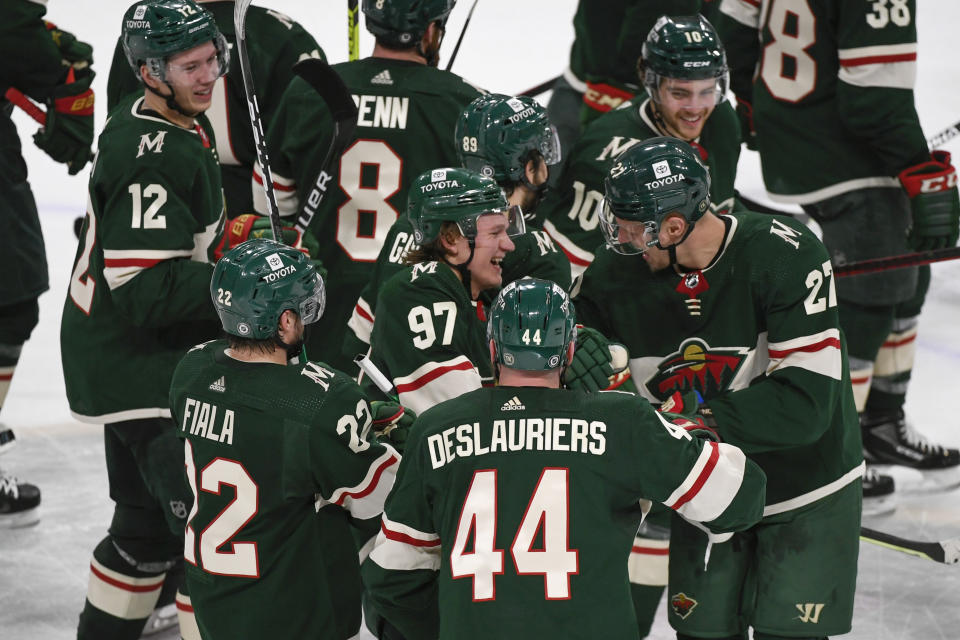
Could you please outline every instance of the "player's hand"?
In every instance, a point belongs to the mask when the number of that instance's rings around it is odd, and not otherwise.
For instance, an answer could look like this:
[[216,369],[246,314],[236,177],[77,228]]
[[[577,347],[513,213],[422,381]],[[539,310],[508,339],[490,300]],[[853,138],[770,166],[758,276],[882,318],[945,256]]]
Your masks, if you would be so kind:
[[92,70],[78,73],[71,67],[63,84],[55,88],[52,95],[47,101],[46,123],[34,136],[35,144],[57,162],[66,163],[70,176],[78,173],[92,157],[91,147],[93,136],[94,93],[90,87],[94,74]]
[[615,376],[626,369],[628,363],[626,349],[623,345],[609,341],[597,330],[586,327],[578,326],[577,340],[572,361],[562,374],[565,388],[594,392],[608,388],[611,383],[611,377]]
[[601,81],[587,81],[587,88],[583,96],[583,101],[580,112],[581,127],[585,126],[604,113],[617,108],[624,103],[630,100],[636,95],[638,88],[620,84]]
[[[227,230],[229,247],[232,248],[249,239],[260,238],[273,239],[272,225],[269,217],[255,214],[242,214],[229,221]],[[304,244],[304,237],[300,231],[290,226],[281,226],[282,235],[281,242],[299,250],[307,255],[312,256],[309,247]]]
[[396,402],[390,401],[372,401],[371,406],[373,433],[379,442],[392,445],[398,452],[402,454],[412,425],[416,418],[415,413]]
[[49,34],[62,55],[62,61],[65,66],[70,66],[77,70],[88,69],[93,63],[93,47],[89,44],[78,40],[74,34],[60,28],[52,22],[44,21]]
[[757,135],[754,123],[752,104],[739,98],[737,99],[736,112],[740,124],[741,132],[741,140],[749,150],[757,150]]
[[919,251],[955,246],[960,232],[960,203],[958,199],[957,176],[955,168],[951,165],[951,154],[945,151],[933,151],[929,160],[903,170],[898,176],[910,199],[913,220],[909,236],[910,246]]

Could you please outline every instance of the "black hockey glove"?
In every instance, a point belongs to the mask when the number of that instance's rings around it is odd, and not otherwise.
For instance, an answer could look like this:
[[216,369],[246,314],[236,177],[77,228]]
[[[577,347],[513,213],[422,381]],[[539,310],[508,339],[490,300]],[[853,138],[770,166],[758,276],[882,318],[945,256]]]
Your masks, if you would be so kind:
[[88,69],[93,63],[93,49],[90,44],[78,40],[74,34],[60,28],[52,22],[44,21],[49,34],[60,52],[63,64],[72,67],[77,70]]
[[68,174],[73,175],[79,172],[92,157],[91,146],[93,139],[94,93],[90,87],[95,74],[92,70],[76,73],[71,66],[63,84],[55,88],[52,95],[47,101],[46,123],[34,136],[35,144],[57,162],[65,163],[68,167]]
[[572,361],[563,373],[563,383],[566,388],[594,392],[608,388],[611,384],[611,378],[625,370],[628,364],[626,348],[621,344],[608,341],[599,331],[586,327],[578,326],[576,346]]
[[929,160],[903,170],[898,176],[910,199],[913,220],[909,238],[912,247],[919,251],[955,246],[960,232],[960,203],[958,199],[957,176],[955,168],[951,165],[951,154],[945,151],[933,151]]
[[373,420],[373,433],[379,442],[392,445],[398,452],[402,454],[408,437],[409,431],[416,418],[416,414],[410,410],[393,401],[372,401],[371,406],[371,412]]

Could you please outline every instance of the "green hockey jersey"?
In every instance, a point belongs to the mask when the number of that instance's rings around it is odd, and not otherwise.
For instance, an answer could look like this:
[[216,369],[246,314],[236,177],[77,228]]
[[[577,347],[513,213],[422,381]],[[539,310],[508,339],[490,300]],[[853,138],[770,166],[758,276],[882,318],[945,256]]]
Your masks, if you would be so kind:
[[[344,341],[343,357],[350,360],[356,355],[367,351],[375,318],[377,293],[386,281],[405,266],[404,259],[406,252],[417,247],[414,237],[413,228],[407,217],[403,215],[399,217],[390,230],[372,271],[371,277],[362,291],[352,311]],[[504,257],[502,264],[504,285],[526,276],[552,280],[568,291],[571,283],[571,270],[569,260],[559,251],[546,231],[528,228],[528,233],[511,238],[516,248]]]
[[[228,219],[253,211],[252,174],[257,160],[240,62],[236,55],[232,55],[228,75],[217,80],[211,105],[205,114],[212,124],[216,140]],[[276,111],[283,93],[293,76],[292,67],[298,60],[309,57],[325,59],[324,53],[313,37],[294,20],[278,11],[252,5],[246,14],[245,27],[248,55],[262,121],[265,127]],[[118,39],[107,84],[107,108],[111,111],[121,99],[132,92],[142,92],[142,85],[132,71]],[[202,6],[213,14],[218,27],[230,44],[232,53],[236,53],[236,36],[233,16],[235,3],[231,1],[204,2]],[[262,191],[262,186],[256,185],[257,190]]]
[[471,300],[465,287],[451,267],[443,262],[428,262],[406,267],[387,280],[379,293],[377,307],[380,311],[371,333],[371,359],[393,383],[399,395],[400,403],[418,414],[438,403],[492,382],[492,367],[486,340],[486,319],[482,305]]
[[768,474],[767,515],[805,505],[861,477],[862,463],[859,424],[853,400],[844,340],[840,330],[831,262],[825,248],[812,232],[788,217],[746,213],[722,217],[728,228],[721,251],[704,270],[682,273],[669,269],[652,273],[641,255],[623,256],[603,248],[586,272],[574,300],[579,321],[626,345],[630,355],[630,371],[640,393],[652,401],[663,400],[675,391],[698,390],[715,415],[721,438],[742,448]]
[[[614,159],[625,150],[651,137],[661,135],[654,121],[649,98],[644,94],[635,100],[602,116],[588,126],[573,149],[557,187],[546,195],[538,213],[544,220],[544,227],[569,258],[575,274],[579,274],[592,262],[596,248],[605,242],[598,224],[604,193],[603,182]],[[734,183],[740,148],[739,126],[733,109],[726,100],[714,110],[705,124],[697,145],[711,173],[711,199],[713,211],[731,211],[734,206]]]
[[908,0],[893,2],[856,2],[769,0],[725,0],[717,27],[726,46],[731,70],[731,87],[739,100],[752,103],[764,181],[772,199],[808,205],[853,190],[874,187],[900,187],[896,175],[904,169],[929,157],[916,110],[913,91],[917,60],[916,1]]
[[364,579],[376,607],[410,640],[433,638],[464,640],[487,638],[550,640],[557,638],[639,638],[627,576],[627,560],[638,526],[653,502],[663,503],[684,517],[716,532],[743,530],[760,519],[764,502],[764,473],[735,446],[694,439],[634,395],[615,391],[590,394],[566,390],[529,387],[500,387],[477,390],[422,413],[413,427],[393,492],[389,496],[376,546],[363,566]]
[[143,96],[130,96],[117,107],[101,133],[88,187],[88,205],[61,322],[61,353],[67,394],[72,414],[83,422],[106,423],[170,415],[167,398],[171,376],[178,361],[191,345],[219,334],[220,325],[208,291],[216,252],[222,242],[224,215],[220,174],[209,122],[201,114],[193,129],[184,129],[143,108]]
[[[335,176],[315,187],[334,130],[329,112],[315,90],[298,78],[292,82],[266,132],[281,215],[311,230],[320,242],[320,257],[329,274],[326,311],[307,337],[307,352],[344,370],[353,365],[340,357],[346,325],[360,289],[366,284],[391,226],[406,209],[408,185],[421,173],[432,168],[457,165],[453,134],[459,113],[481,92],[454,74],[414,62],[379,58],[366,59],[334,65],[358,105],[357,127],[353,138],[334,167]],[[255,194],[256,211],[266,213],[265,200]],[[323,196],[318,208],[314,198]]]
[[182,359],[173,377],[169,399],[178,434],[185,442],[187,476],[195,498],[187,523],[184,554],[191,600],[202,635],[208,638],[309,638],[339,640],[356,634],[360,624],[360,583],[358,558],[349,526],[351,519],[367,520],[379,517],[394,480],[400,456],[393,448],[366,439],[372,420],[369,405],[354,381],[319,362],[296,366],[236,361],[225,353],[227,341],[219,340],[195,347]]

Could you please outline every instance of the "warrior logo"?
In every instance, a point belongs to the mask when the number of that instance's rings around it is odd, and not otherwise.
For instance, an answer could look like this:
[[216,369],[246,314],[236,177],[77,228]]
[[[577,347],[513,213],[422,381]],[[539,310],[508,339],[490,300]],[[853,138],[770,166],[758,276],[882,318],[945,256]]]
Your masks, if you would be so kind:
[[712,348],[703,340],[692,337],[681,344],[678,351],[664,358],[658,365],[658,370],[646,383],[648,390],[656,397],[667,397],[675,391],[685,392],[693,390],[699,391],[703,397],[709,397],[729,388],[739,369],[745,360],[749,349],[740,347]]
[[688,597],[683,592],[671,596],[670,603],[673,613],[682,619],[686,619],[690,614],[694,608],[698,605],[698,601]]
[[822,603],[804,603],[795,605],[800,612],[801,615],[794,617],[804,623],[811,623],[816,624],[818,623],[821,612],[825,605]]

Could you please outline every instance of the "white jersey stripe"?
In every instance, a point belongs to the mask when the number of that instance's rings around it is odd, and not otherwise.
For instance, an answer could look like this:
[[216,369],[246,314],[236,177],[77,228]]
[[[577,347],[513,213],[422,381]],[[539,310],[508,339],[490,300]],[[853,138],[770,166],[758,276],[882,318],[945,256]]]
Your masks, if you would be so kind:
[[[296,191],[296,183],[291,179],[282,177],[273,172],[271,176],[275,188],[274,191],[280,215],[284,217],[288,217],[296,214],[299,208],[299,202]],[[253,175],[251,179],[251,184],[254,210],[259,214],[268,215],[269,209],[263,184],[263,175],[259,164],[255,163],[253,167]]]
[[153,610],[161,592],[165,574],[143,578],[135,578],[124,575],[105,567],[94,558],[91,562],[91,570],[87,593],[87,598],[96,608],[121,619],[134,620],[148,617]]
[[388,537],[395,539],[410,538],[412,543],[422,546],[430,546],[435,544],[439,544],[439,537],[436,533],[420,531],[412,527],[390,519],[385,514],[382,518],[382,529]]
[[441,564],[440,552],[441,548],[439,544],[428,546],[413,545],[403,541],[389,538],[382,531],[378,536],[376,545],[368,558],[385,570],[403,570],[401,571],[424,569],[435,571],[439,571]]
[[399,455],[391,446],[387,445],[386,450],[382,455],[371,463],[363,480],[355,486],[339,488],[333,491],[329,500],[318,495],[315,506],[318,510],[328,504],[336,504],[345,508],[355,517],[361,519],[367,519],[377,516],[382,512],[385,501],[395,481],[397,464],[399,460]]
[[430,379],[414,388],[401,389],[400,384],[396,385],[398,390],[399,400],[402,405],[409,408],[418,414],[442,402],[482,387],[483,382],[476,368],[472,364],[468,367],[460,368],[450,368],[440,371],[439,375]]
[[357,302],[348,321],[347,325],[362,342],[369,345],[374,321],[374,315],[366,301],[361,296]]
[[755,29],[759,26],[759,2],[756,0],[723,0],[720,6],[721,12],[743,25]]
[[685,480],[664,503],[689,520],[708,522],[720,516],[730,504],[740,489],[745,472],[746,457],[740,449],[725,443],[708,442],[704,447],[697,462]]

